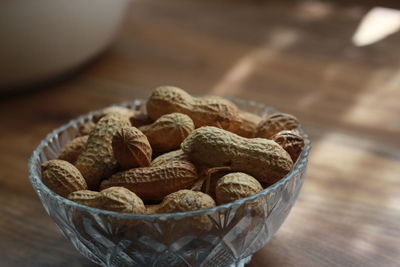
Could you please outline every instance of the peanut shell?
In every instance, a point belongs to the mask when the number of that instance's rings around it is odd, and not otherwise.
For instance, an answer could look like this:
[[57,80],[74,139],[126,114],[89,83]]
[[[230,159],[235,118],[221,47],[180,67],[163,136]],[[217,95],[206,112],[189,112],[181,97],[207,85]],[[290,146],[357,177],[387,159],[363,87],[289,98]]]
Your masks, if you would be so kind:
[[125,188],[121,187],[111,187],[106,189],[105,189],[100,192],[103,198],[103,204],[102,209],[118,212],[137,214],[146,214],[146,209],[143,202],[136,194]]
[[184,212],[210,208],[215,206],[215,202],[210,196],[206,194],[201,192],[197,192],[185,189],[170,194],[166,196],[163,200],[161,204],[157,205],[157,207],[153,206],[153,213],[167,213]]
[[106,115],[114,113],[118,113],[122,116],[126,117],[129,119],[133,116],[135,116],[136,111],[122,106],[118,106],[114,105],[116,106],[111,106],[103,109],[100,113],[100,114],[94,116],[93,121],[96,122],[97,122]]
[[102,209],[103,205],[103,199],[101,193],[96,191],[86,190],[80,190],[71,193],[68,195],[68,199],[75,202],[79,203],[79,204],[94,208]]
[[[196,192],[189,190],[180,190],[170,194],[164,198],[161,204],[147,207],[147,213],[150,214],[167,213],[186,212],[198,210],[203,209],[211,208],[215,206],[215,201],[209,196],[201,192]],[[196,215],[184,218],[176,221],[177,229],[188,229],[186,225],[190,225],[190,232],[197,231],[209,231],[213,225],[208,215]],[[179,227],[180,224],[183,227]]]
[[100,119],[90,134],[84,151],[80,154],[75,164],[75,165],[82,174],[86,181],[90,189],[96,188],[102,179],[110,176],[116,169],[118,165],[116,160],[114,157],[112,147],[112,138],[116,131],[119,129],[130,125],[129,118],[118,113],[112,113],[106,115]]
[[173,113],[164,115],[159,118],[153,123],[149,125],[143,126],[139,128],[147,137],[150,143],[155,154],[159,154],[167,152],[178,149],[183,140],[194,130],[194,125],[192,119],[188,116],[184,114],[180,113]]
[[121,186],[126,188],[137,194],[142,199],[152,201],[162,200],[164,196],[176,191],[189,187],[198,179],[195,165],[185,161],[175,161],[160,166],[140,168],[132,169],[112,175],[109,179],[105,180],[101,183],[101,189],[103,189],[114,186]]
[[291,170],[293,163],[288,153],[274,141],[261,138],[248,139],[237,135],[219,128],[206,126],[197,129],[190,134],[181,145],[182,150],[186,153],[191,161],[196,164],[203,164],[212,167],[217,167],[228,166],[233,171],[245,172],[255,177],[260,181],[268,183],[274,183],[286,175]]
[[92,121],[88,121],[83,124],[83,125],[79,127],[79,132],[80,136],[82,136],[89,135],[91,131],[95,128],[96,124]]
[[258,124],[257,129],[256,137],[263,138],[271,139],[273,135],[274,135],[281,131],[286,130],[290,130],[295,129],[299,126],[299,122],[296,117],[293,116],[289,114],[283,113],[277,113],[269,116],[265,119],[264,119]]
[[137,214],[142,214],[147,213],[143,202],[137,195],[130,191],[124,188],[120,187],[110,187],[100,192],[87,190],[83,190],[74,192],[68,195],[68,199],[69,199],[78,203],[84,205],[94,208],[118,212]]
[[240,127],[235,131],[235,133],[242,137],[251,138],[255,137],[257,130],[257,126],[260,122],[262,119],[261,117],[255,114],[248,112],[244,111],[240,111],[239,114],[241,121]]
[[[218,168],[202,168],[205,170],[201,173],[200,177],[204,179],[204,182],[203,182],[201,191],[209,195],[214,199],[216,199],[216,195],[215,192],[217,184],[220,178],[229,173],[231,172],[228,170],[223,169],[221,170],[217,170],[220,168],[216,167]],[[215,171],[212,170],[216,169]]]
[[122,169],[128,169],[136,167],[146,167],[150,165],[152,154],[152,149],[147,138],[141,131],[134,127],[122,127],[116,131],[112,139],[112,143],[113,153],[115,158],[118,162]]
[[296,161],[302,151],[304,147],[304,138],[298,133],[293,131],[289,131],[285,130],[278,133],[273,136],[271,139],[277,143],[287,151],[291,157],[293,162],[297,162]]
[[61,150],[58,159],[67,161],[73,164],[74,164],[78,157],[82,152],[85,148],[88,139],[87,135],[83,136],[80,136],[75,138],[65,145]]
[[65,197],[72,192],[87,189],[87,185],[84,178],[76,167],[70,163],[66,161],[62,160],[51,160],[42,164],[42,180],[45,185],[54,192],[59,195]]
[[152,167],[159,166],[175,161],[189,161],[189,159],[187,155],[180,149],[173,151],[161,155],[155,158],[151,163],[151,165]]
[[218,180],[217,185],[215,190],[217,203],[220,204],[224,204],[238,200],[247,197],[251,196],[263,190],[263,188],[257,180],[251,176],[244,173],[237,172],[235,173],[231,173],[224,176]]
[[186,114],[193,120],[196,128],[208,125],[214,126],[232,131],[236,130],[240,126],[239,109],[231,101],[217,97],[209,97],[197,98],[192,96],[180,88],[169,86],[155,88],[147,103],[147,109],[148,115],[151,119],[155,120],[163,115],[175,112]]

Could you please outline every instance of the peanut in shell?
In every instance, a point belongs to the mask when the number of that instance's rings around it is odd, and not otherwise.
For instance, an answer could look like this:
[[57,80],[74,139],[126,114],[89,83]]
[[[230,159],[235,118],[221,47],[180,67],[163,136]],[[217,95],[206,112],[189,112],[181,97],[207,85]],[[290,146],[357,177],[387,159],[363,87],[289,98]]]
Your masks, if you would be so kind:
[[194,129],[194,124],[191,118],[185,114],[179,113],[171,113],[162,116],[153,123],[152,124],[140,127],[139,129],[145,134],[149,141],[155,154],[160,154],[178,149],[179,149],[182,142]]
[[99,185],[101,180],[110,176],[117,168],[118,164],[113,154],[112,145],[112,138],[117,130],[130,125],[129,118],[118,113],[112,113],[106,115],[100,119],[90,134],[84,151],[79,156],[75,164],[75,165],[84,177],[88,185],[89,189],[95,188]]
[[116,131],[112,139],[112,143],[113,153],[115,158],[118,162],[122,169],[128,169],[138,167],[147,167],[150,165],[152,154],[152,149],[148,140],[146,136],[138,129],[134,127],[122,127]]
[[238,200],[247,197],[251,196],[263,190],[262,185],[258,181],[258,180],[251,176],[240,172],[236,172],[225,175],[218,180],[215,191],[217,203],[220,204],[224,204]]
[[193,120],[196,128],[208,125],[214,126],[232,131],[236,130],[240,126],[239,109],[231,101],[218,97],[203,97],[199,98],[193,97],[182,89],[171,86],[163,86],[155,89],[149,99],[146,106],[148,114],[151,119],[155,120],[163,115],[175,112],[186,114]]
[[225,166],[230,167],[231,171],[243,172],[253,176],[261,182],[269,183],[270,184],[274,183],[283,177],[291,170],[293,163],[288,153],[274,141],[261,138],[248,139],[227,131],[215,127],[205,126],[197,129],[190,134],[181,145],[182,149],[192,162],[196,164],[203,164],[210,167],[220,167]]
[[87,185],[84,178],[76,167],[70,163],[66,161],[57,159],[48,161],[42,164],[42,180],[45,185],[54,192],[59,195],[65,197],[72,192],[87,189]]
[[85,148],[88,138],[87,134],[83,136],[80,136],[75,138],[65,145],[61,150],[58,159],[67,161],[73,164],[74,164],[77,159],[81,153],[82,153]]
[[151,167],[138,168],[132,169],[114,174],[109,179],[102,181],[100,188],[103,189],[114,186],[119,186],[127,188],[138,195],[142,199],[152,201],[162,200],[167,195],[181,189],[184,189],[192,185],[197,179],[197,172],[194,165],[185,161],[175,161],[163,165]]
[[295,129],[299,126],[299,122],[297,118],[292,115],[284,113],[276,113],[269,116],[261,121],[260,122],[257,127],[256,137],[260,138],[264,138],[271,139],[273,135],[274,135],[281,131],[286,130],[290,130]]

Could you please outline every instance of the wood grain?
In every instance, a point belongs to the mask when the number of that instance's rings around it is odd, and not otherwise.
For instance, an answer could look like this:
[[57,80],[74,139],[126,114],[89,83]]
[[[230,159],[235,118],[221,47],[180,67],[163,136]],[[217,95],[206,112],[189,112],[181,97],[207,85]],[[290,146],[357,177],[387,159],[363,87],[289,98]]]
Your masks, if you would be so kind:
[[[373,1],[183,1],[145,0],[132,3],[127,20],[115,44],[98,58],[78,71],[50,84],[35,86],[23,93],[2,96],[0,100],[0,214],[0,266],[69,266],[94,266],[90,262],[78,254],[62,236],[44,210],[28,182],[26,166],[28,157],[38,143],[48,132],[80,114],[118,102],[147,97],[153,87],[170,84],[180,86],[195,94],[213,94],[239,97],[259,101],[296,115],[302,121],[313,140],[313,148],[306,180],[298,201],[288,218],[271,242],[254,256],[250,266],[398,266],[400,259],[400,144],[399,140],[400,130],[400,52],[400,34],[394,34],[381,41],[366,47],[355,47],[350,40],[361,19],[373,5]],[[400,8],[396,1],[385,1],[383,5]]]

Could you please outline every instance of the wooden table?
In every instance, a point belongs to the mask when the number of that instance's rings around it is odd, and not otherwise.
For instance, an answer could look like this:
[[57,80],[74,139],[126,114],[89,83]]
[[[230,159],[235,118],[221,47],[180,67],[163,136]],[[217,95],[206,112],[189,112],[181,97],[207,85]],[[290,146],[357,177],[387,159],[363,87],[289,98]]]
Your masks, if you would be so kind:
[[[400,34],[395,34],[364,48],[352,45],[352,37],[361,19],[372,6],[369,1],[320,2],[316,1],[186,1],[144,0],[133,3],[126,22],[116,42],[110,49],[88,65],[60,81],[23,93],[4,96],[0,99],[0,250],[0,266],[93,266],[66,241],[45,212],[27,180],[27,159],[38,143],[48,132],[80,114],[115,103],[136,98],[145,98],[154,87],[167,84],[176,85],[196,94],[212,94],[244,98],[263,102],[298,116],[314,140],[307,178],[298,201],[285,223],[268,245],[256,254],[249,266],[400,266],[400,52]],[[399,7],[394,1],[386,1],[386,6]]]

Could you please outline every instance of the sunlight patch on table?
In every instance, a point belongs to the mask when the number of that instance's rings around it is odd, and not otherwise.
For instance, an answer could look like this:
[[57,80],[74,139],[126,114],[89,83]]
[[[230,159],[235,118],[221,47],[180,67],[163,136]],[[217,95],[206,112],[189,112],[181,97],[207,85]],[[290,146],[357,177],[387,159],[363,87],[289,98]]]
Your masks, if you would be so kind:
[[377,42],[383,39],[392,34],[396,33],[400,28],[400,10],[389,8],[378,7],[374,7],[363,17],[352,39],[354,46],[364,46],[372,44]]
[[273,33],[268,36],[270,40],[258,48],[245,55],[236,62],[223,76],[221,80],[216,83],[211,92],[211,94],[222,95],[234,95],[241,91],[242,87],[246,80],[248,80],[258,67],[271,61],[277,57],[281,51],[293,45],[298,38],[297,33],[291,30],[279,28]]

